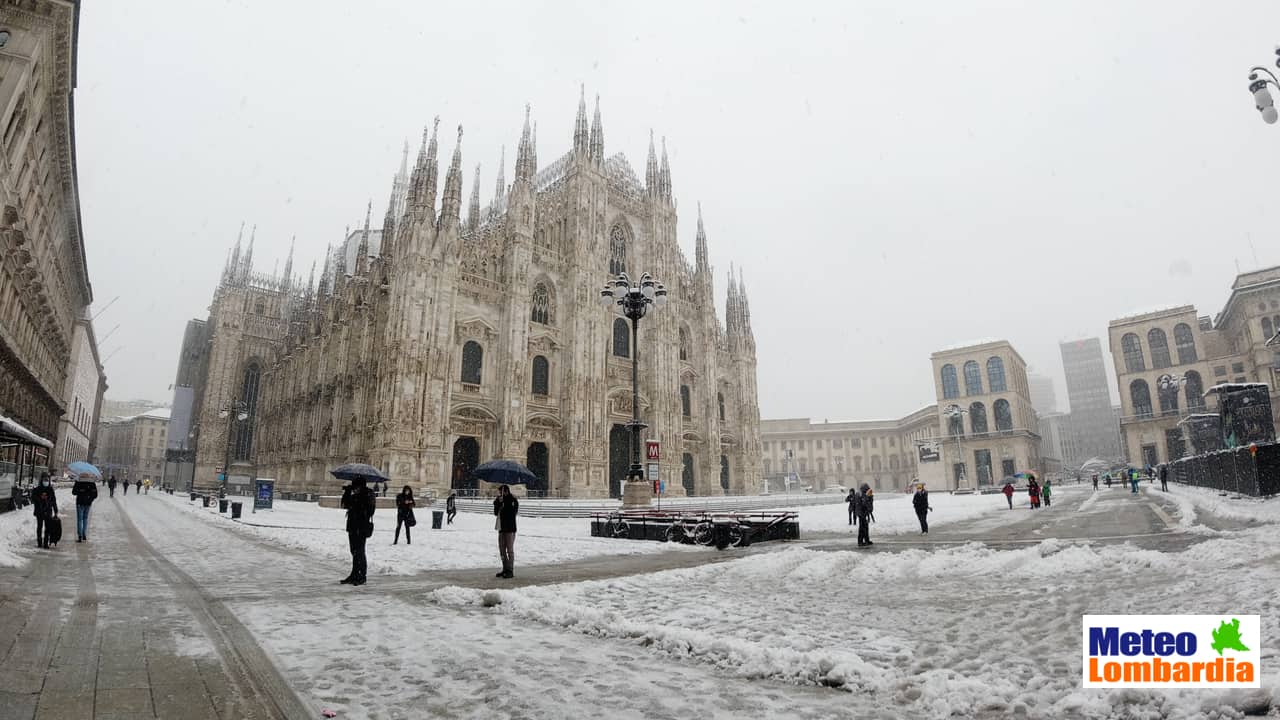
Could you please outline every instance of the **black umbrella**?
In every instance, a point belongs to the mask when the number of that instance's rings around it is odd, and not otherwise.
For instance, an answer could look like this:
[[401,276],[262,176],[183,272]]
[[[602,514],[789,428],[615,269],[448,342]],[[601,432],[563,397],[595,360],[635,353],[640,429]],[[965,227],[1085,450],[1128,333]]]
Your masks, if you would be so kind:
[[341,480],[353,480],[359,478],[363,478],[369,481],[382,481],[390,479],[376,468],[370,465],[362,463],[349,463],[340,466],[330,471],[331,475]]
[[477,466],[471,474],[482,481],[498,484],[526,484],[537,480],[537,476],[524,466],[516,462],[508,460],[493,460]]

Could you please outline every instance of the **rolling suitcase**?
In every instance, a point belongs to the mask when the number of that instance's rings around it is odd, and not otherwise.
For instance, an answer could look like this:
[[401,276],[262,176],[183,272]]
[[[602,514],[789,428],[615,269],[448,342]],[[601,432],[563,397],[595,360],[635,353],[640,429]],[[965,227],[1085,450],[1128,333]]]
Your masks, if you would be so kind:
[[60,517],[53,516],[46,519],[45,524],[46,539],[48,544],[58,544],[62,535],[62,526]]

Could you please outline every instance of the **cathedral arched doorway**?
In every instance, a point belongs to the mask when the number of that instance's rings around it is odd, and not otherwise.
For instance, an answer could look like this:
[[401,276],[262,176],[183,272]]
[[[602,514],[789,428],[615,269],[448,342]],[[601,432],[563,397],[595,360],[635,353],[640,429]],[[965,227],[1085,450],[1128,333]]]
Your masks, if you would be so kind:
[[478,440],[474,437],[465,436],[457,439],[453,445],[452,461],[451,488],[456,490],[475,491],[478,486],[477,480],[472,476],[472,472],[479,463],[480,449]]
[[630,451],[631,437],[630,431],[623,425],[614,423],[609,434],[609,497],[614,498],[621,498],[623,493],[623,483],[630,467]]
[[695,488],[696,484],[693,454],[688,453],[684,453],[682,457],[682,484],[685,490],[687,496],[691,496],[695,495]]
[[723,491],[728,492],[730,485],[730,467],[728,458],[724,455],[720,455],[720,485]]
[[532,481],[526,485],[530,496],[545,496],[548,486],[549,464],[549,450],[544,442],[533,442],[527,447],[526,462],[526,467],[538,478],[536,482]]

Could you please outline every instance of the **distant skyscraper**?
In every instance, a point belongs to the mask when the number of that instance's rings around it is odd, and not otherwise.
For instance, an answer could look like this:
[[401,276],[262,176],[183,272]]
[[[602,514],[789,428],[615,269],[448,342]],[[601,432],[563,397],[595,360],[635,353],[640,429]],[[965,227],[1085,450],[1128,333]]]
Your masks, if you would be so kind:
[[1057,412],[1055,389],[1051,378],[1028,370],[1027,377],[1032,404],[1037,413],[1042,416]]
[[1071,419],[1069,425],[1074,440],[1070,445],[1080,456],[1064,460],[1064,464],[1078,464],[1093,457],[1116,458],[1122,456],[1118,438],[1118,421],[1114,413],[1107,381],[1107,369],[1100,341],[1097,337],[1061,343],[1060,348],[1066,380]]

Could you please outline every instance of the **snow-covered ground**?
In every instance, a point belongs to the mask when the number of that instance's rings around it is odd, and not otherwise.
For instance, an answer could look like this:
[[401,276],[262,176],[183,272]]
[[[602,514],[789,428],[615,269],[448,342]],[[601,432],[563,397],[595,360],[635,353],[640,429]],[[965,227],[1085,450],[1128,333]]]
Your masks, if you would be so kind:
[[[419,508],[416,514],[419,522],[412,532],[413,544],[407,544],[402,533],[399,544],[392,545],[395,534],[395,510],[377,510],[374,517],[375,531],[369,542],[369,572],[375,574],[413,574],[426,571],[487,567],[497,564],[496,534],[492,515],[459,512],[453,524],[432,531],[430,508]],[[218,512],[215,504],[207,508],[180,495],[161,495],[166,502],[204,522],[215,523],[321,557],[350,561],[345,530],[345,511],[303,502],[275,501],[273,510],[254,513],[246,506],[240,522]],[[715,552],[704,548],[653,542],[590,537],[590,520],[567,518],[525,518],[518,521],[517,562],[521,566],[553,564],[606,555],[620,556],[656,554],[666,552]]]
[[[32,506],[28,506],[0,514],[0,567],[17,567],[25,565],[27,559],[19,552],[36,551],[36,524]],[[70,492],[70,483],[55,485],[55,492],[63,525],[63,542],[75,542],[75,501]]]
[[[1176,554],[1116,545],[1094,547],[1051,540],[1014,550],[996,550],[976,544],[934,550],[821,552],[798,547],[728,562],[638,576],[509,590],[437,589],[428,596],[442,606],[478,610],[650,650],[655,656],[709,665],[730,677],[838,687],[854,694],[846,702],[874,717],[1083,717],[1164,718],[1233,717],[1258,694],[1223,696],[1215,693],[1134,691],[1112,693],[1080,690],[1080,616],[1091,613],[1257,613],[1263,615],[1263,638],[1275,638],[1280,631],[1274,589],[1280,578],[1280,548],[1274,528],[1259,528],[1208,541]],[[1263,649],[1264,695],[1280,686],[1280,657],[1273,646]]]
[[[962,521],[985,517],[997,518],[1001,520],[1010,519],[1007,501],[1003,494],[988,494],[954,495],[941,492],[931,492],[928,498],[933,511],[927,516],[931,527],[942,528]],[[912,505],[912,495],[901,493],[875,494],[875,521],[872,527],[873,535],[892,535],[919,532],[919,524]],[[832,532],[853,532],[848,523],[847,504],[826,505],[798,508],[802,537],[809,533]],[[1028,507],[1025,493],[1015,497],[1014,508],[1021,509]]]
[[[1202,509],[1214,515],[1225,518],[1267,523],[1280,523],[1280,496],[1260,498],[1230,494],[1224,495],[1218,491],[1206,488],[1170,483],[1168,493],[1171,499],[1178,504],[1180,508]],[[1161,494],[1157,486],[1147,491],[1155,495]]]

